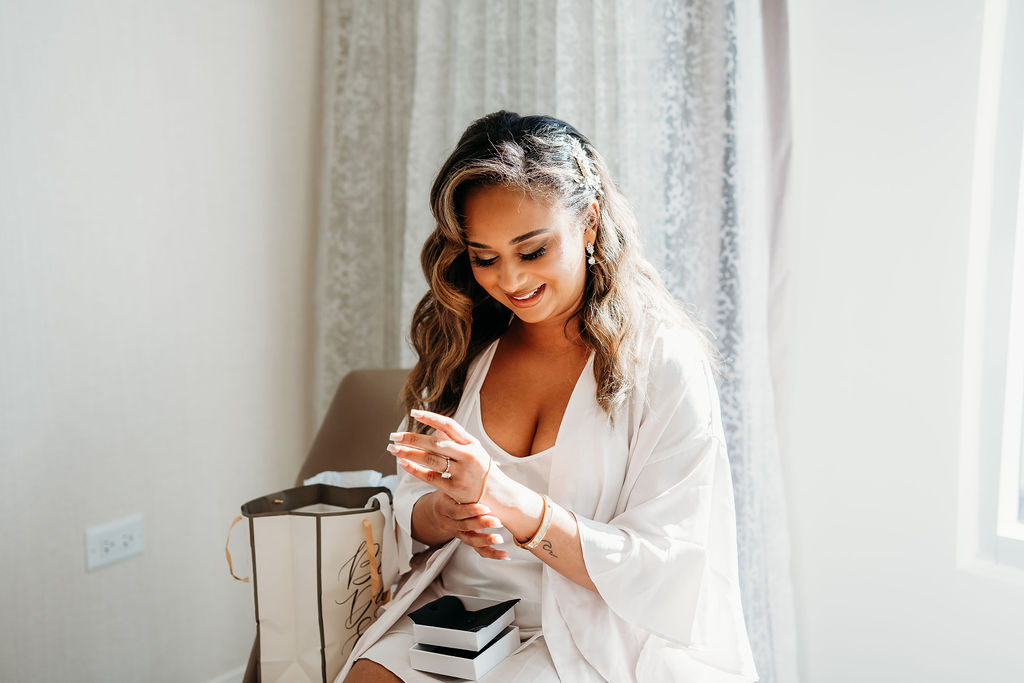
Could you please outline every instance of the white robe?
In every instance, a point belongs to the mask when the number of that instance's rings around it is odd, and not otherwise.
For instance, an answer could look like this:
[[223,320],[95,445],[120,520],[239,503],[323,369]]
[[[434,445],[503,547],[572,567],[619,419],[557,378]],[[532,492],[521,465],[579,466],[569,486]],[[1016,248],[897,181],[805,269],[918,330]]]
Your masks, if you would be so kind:
[[[544,639],[562,681],[669,681],[738,683],[757,680],[741,607],[737,565],[734,498],[713,373],[694,333],[661,325],[644,339],[638,389],[610,422],[596,400],[596,382],[588,363],[567,405],[555,444],[561,447],[551,466],[550,498],[574,513],[579,524],[584,560],[598,594],[581,587],[544,566],[541,598]],[[353,662],[407,611],[413,600],[435,579],[455,549],[457,540],[412,559],[411,512],[416,500],[433,489],[402,471],[394,501],[399,529],[399,561],[402,572],[414,565],[395,597],[358,643],[336,682],[340,683]],[[495,342],[472,362],[455,420],[466,425],[496,346]]]

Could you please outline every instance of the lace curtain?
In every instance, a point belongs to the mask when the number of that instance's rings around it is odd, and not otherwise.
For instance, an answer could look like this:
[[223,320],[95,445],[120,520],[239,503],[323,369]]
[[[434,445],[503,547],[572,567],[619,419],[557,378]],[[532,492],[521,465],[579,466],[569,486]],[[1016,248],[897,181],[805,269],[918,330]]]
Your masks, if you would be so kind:
[[785,509],[775,426],[773,372],[780,365],[778,335],[769,335],[784,274],[780,237],[788,127],[784,5],[740,0],[655,0],[631,3],[612,0],[534,0],[478,2],[474,0],[325,0],[324,140],[317,282],[316,404],[322,417],[342,374],[355,367],[409,366],[415,361],[406,340],[412,309],[426,288],[417,257],[432,226],[427,197],[433,176],[469,121],[500,108],[525,113],[548,113],[568,121],[592,138],[638,213],[647,252],[673,292],[714,332],[723,360],[720,390],[736,495],[741,585],[748,630],[762,682],[798,681]]

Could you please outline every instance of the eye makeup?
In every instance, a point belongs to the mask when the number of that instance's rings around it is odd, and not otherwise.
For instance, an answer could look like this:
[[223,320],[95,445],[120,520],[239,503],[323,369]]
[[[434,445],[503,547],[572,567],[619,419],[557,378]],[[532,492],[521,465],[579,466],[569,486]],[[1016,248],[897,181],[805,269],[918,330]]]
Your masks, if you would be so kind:
[[[547,253],[547,243],[532,252],[519,254],[520,260],[526,262],[538,259]],[[494,257],[489,259],[482,259],[472,254],[470,257],[473,266],[482,268],[491,266],[496,262],[498,257]]]

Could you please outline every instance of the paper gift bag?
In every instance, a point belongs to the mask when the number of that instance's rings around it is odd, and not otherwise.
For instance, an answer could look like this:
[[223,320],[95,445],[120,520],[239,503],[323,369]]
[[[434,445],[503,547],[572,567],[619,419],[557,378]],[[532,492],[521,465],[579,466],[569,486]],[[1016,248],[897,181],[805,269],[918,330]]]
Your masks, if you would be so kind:
[[316,484],[277,492],[245,503],[241,509],[249,524],[261,683],[312,682],[332,683],[360,635],[375,621],[378,608],[390,597],[390,588],[397,579],[396,550],[390,491],[381,487],[345,488]]

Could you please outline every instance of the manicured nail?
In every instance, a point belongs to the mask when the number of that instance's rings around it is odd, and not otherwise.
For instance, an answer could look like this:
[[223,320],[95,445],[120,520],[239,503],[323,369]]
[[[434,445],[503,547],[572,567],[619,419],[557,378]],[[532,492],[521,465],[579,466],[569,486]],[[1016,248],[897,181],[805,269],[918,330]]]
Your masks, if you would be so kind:
[[401,442],[403,438],[403,434],[401,433],[392,433],[388,436],[390,440],[396,442]]
[[398,448],[395,444],[390,444],[387,446],[387,450],[393,454],[397,453],[398,452]]
[[411,415],[415,417],[416,416],[420,416],[424,414],[424,411],[423,411],[416,409],[412,409],[410,412]]

